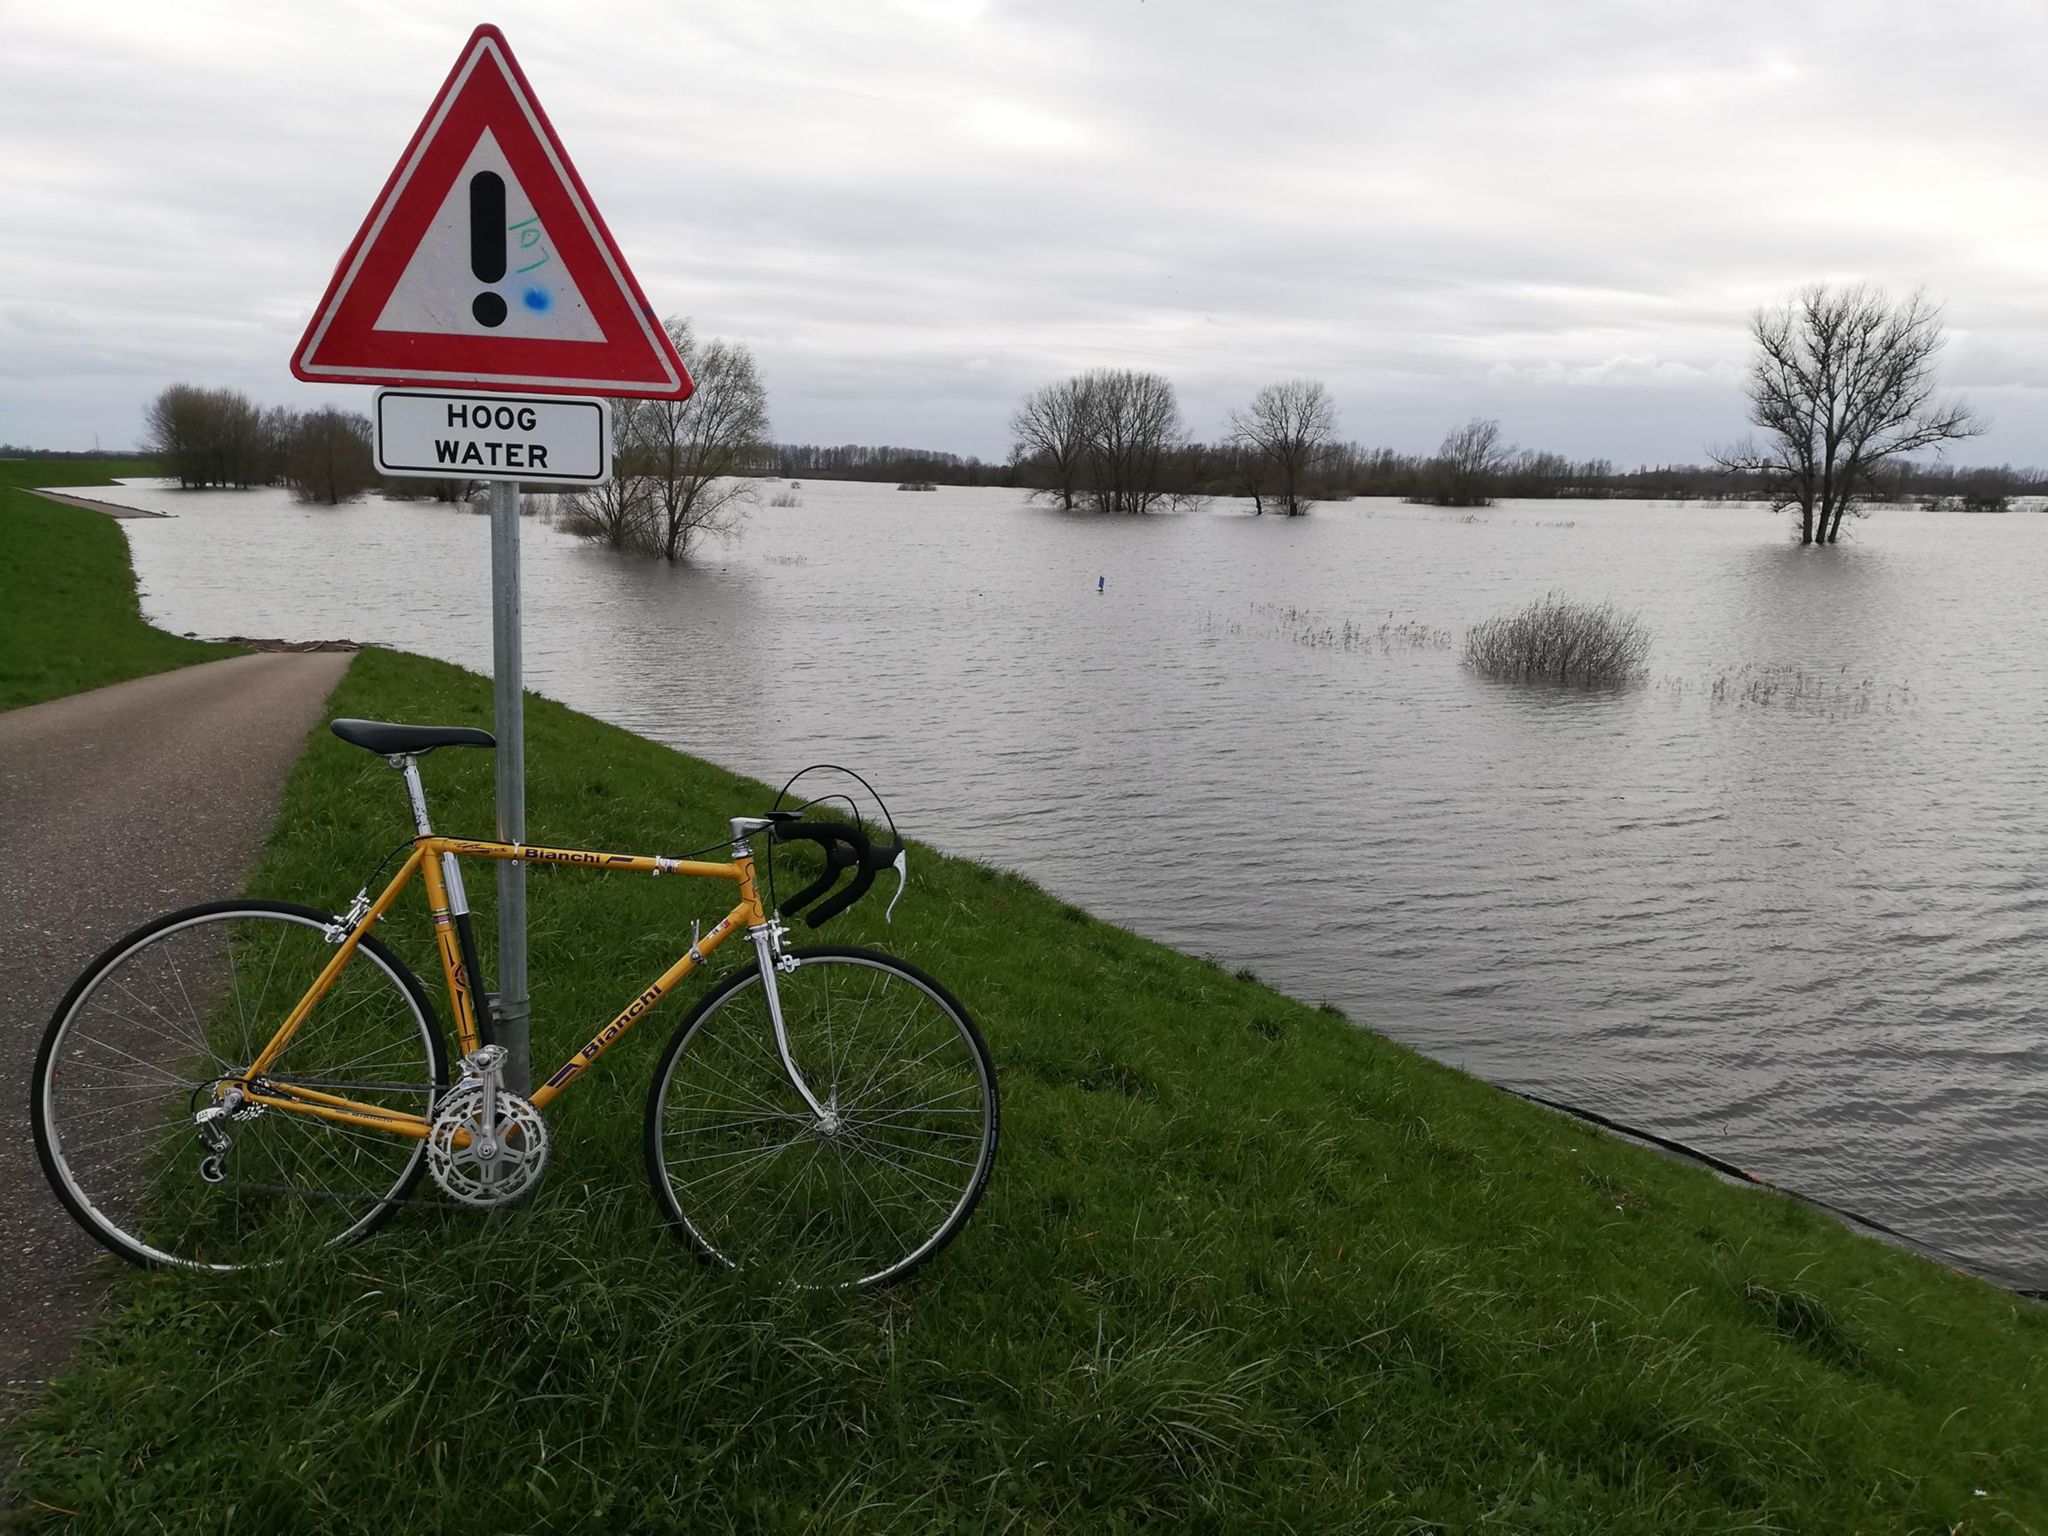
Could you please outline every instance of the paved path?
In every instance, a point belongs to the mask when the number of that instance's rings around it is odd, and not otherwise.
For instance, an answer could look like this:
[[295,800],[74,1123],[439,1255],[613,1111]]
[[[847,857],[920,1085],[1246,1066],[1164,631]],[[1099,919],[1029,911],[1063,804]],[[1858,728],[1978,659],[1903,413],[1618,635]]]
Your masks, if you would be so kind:
[[27,1121],[28,1080],[43,1028],[70,981],[96,954],[149,917],[184,904],[238,894],[273,823],[283,784],[352,658],[346,653],[253,654],[159,674],[0,714],[0,1426],[66,1357],[95,1305],[99,1248],[61,1210],[39,1170]]
[[51,489],[36,489],[34,494],[49,500],[98,512],[116,519],[165,518],[170,514],[95,500]]

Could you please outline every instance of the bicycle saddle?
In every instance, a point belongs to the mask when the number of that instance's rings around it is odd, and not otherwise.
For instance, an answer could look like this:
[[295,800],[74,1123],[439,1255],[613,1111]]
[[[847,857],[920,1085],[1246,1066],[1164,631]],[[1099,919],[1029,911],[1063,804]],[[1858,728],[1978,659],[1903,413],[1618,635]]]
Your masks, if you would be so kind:
[[494,748],[497,743],[491,733],[477,728],[402,724],[341,717],[331,722],[331,731],[342,740],[383,756],[421,754],[443,746],[470,746]]

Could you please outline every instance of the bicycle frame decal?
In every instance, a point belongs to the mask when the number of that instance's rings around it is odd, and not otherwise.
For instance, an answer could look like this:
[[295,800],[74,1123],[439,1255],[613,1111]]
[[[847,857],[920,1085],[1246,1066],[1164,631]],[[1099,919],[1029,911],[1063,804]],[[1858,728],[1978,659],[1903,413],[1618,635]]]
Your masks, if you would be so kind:
[[698,956],[706,956],[741,926],[747,910],[743,905],[725,918],[695,945],[693,953],[684,956],[617,1016],[531,1096],[531,1102],[542,1108],[622,1036],[631,1025],[700,965]]
[[337,938],[337,952],[249,1066],[242,1088],[251,1103],[420,1140],[429,1132],[426,1119],[288,1083],[256,1084],[283,1053],[299,1028],[320,1004],[370,931],[390,910],[416,873],[423,876],[447,993],[462,1055],[481,1045],[470,977],[463,966],[441,856],[547,864],[599,870],[723,879],[739,885],[739,904],[531,1094],[531,1102],[542,1109],[732,935],[766,921],[757,894],[751,855],[722,863],[430,836],[416,839],[409,858],[356,924]]

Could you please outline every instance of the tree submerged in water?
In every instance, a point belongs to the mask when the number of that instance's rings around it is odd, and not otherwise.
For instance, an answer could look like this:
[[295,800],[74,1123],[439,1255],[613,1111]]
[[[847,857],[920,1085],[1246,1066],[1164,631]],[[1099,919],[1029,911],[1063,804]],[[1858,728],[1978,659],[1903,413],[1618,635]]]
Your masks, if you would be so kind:
[[703,535],[733,533],[756,493],[752,476],[765,459],[769,432],[766,389],[750,348],[722,339],[699,340],[685,319],[671,318],[664,325],[695,382],[695,391],[685,400],[619,400],[613,409],[614,473],[611,481],[567,496],[561,526],[569,533],[619,549],[656,556],[672,563],[686,559]]
[[1084,505],[1098,512],[1143,514],[1160,507],[1180,508],[1193,503],[1187,491],[1169,486],[1175,459],[1186,451],[1188,436],[1172,384],[1161,374],[1127,369],[1098,369],[1041,388],[1026,399],[1013,418],[1012,464],[1026,482],[1041,486],[1036,493],[1058,501],[1064,511]]
[[336,506],[364,495],[377,480],[371,420],[363,414],[327,407],[299,417],[291,437],[284,474],[298,501]]
[[1939,307],[1920,291],[1895,304],[1880,287],[1813,284],[1776,309],[1757,311],[1750,326],[1756,348],[1747,389],[1752,420],[1764,436],[1713,453],[1719,467],[1745,476],[1777,511],[1796,510],[1802,546],[1836,542],[1843,515],[1854,513],[1884,466],[1907,455],[1980,434],[1986,424],[1964,405],[1936,398],[1935,365],[1945,340]]
[[1287,517],[1304,515],[1314,503],[1315,482],[1329,456],[1337,425],[1334,403],[1320,380],[1295,379],[1260,389],[1247,411],[1230,413],[1231,443],[1241,451],[1239,484],[1254,500],[1255,515],[1263,515],[1269,502]]
[[1497,486],[1516,450],[1501,441],[1501,423],[1495,420],[1476,417],[1446,436],[1435,458],[1428,463],[1426,492],[1408,497],[1408,501],[1455,508],[1492,506]]
[[1646,672],[1652,634],[1638,613],[1618,611],[1612,602],[1597,604],[1575,602],[1552,592],[1517,611],[1486,620],[1468,629],[1462,659],[1466,666],[1483,675],[1503,680],[1585,687],[1617,687],[1640,679]]

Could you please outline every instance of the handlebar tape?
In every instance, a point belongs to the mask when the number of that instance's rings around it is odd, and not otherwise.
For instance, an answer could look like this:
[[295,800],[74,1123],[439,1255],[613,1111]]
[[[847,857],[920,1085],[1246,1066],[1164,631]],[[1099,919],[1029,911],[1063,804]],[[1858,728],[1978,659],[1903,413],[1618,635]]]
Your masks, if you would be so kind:
[[806,924],[815,929],[865,896],[880,871],[891,867],[901,850],[901,844],[894,844],[882,849],[866,847],[859,856],[855,877],[843,890],[821,902],[805,916]]
[[853,829],[835,823],[796,823],[778,826],[773,833],[777,841],[808,841],[818,844],[825,853],[825,869],[821,876],[781,905],[783,911],[793,916],[836,885],[845,869],[857,867],[865,840]]
[[[891,866],[903,850],[900,842],[877,849],[859,829],[840,823],[805,822],[779,826],[774,833],[779,841],[802,840],[818,843],[826,855],[826,869],[822,875],[781,906],[790,915],[802,914],[808,927],[816,929],[862,898],[870,888],[877,873]],[[831,895],[826,895],[849,868],[854,877],[844,888]],[[825,897],[811,911],[803,910],[821,896]]]

